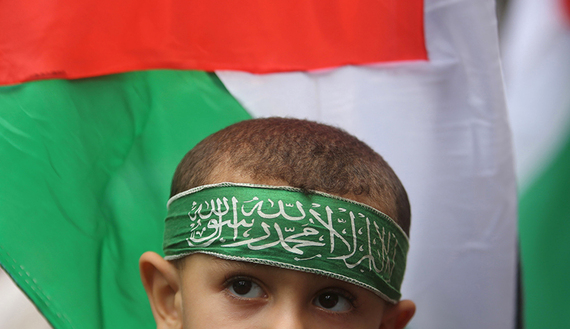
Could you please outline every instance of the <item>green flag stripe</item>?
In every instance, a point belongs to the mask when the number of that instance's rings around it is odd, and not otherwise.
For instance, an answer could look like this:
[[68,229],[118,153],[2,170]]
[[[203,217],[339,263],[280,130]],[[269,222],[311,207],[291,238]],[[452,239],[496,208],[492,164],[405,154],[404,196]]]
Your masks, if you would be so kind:
[[570,227],[570,134],[566,140],[561,150],[543,172],[521,195],[519,210],[519,219],[523,272],[525,312],[525,323],[527,328],[560,328],[560,324],[570,324],[570,313],[567,312],[570,307],[570,285],[566,284],[570,276],[570,240],[568,234]]
[[0,88],[0,170],[2,177],[0,188],[0,263],[39,308],[55,328],[154,328],[154,323],[138,273],[138,257],[147,250],[161,251],[163,222],[171,177],[177,163],[194,144],[211,133],[250,116],[227,91],[215,75],[202,72],[161,70],[128,73],[73,81],[48,80]]

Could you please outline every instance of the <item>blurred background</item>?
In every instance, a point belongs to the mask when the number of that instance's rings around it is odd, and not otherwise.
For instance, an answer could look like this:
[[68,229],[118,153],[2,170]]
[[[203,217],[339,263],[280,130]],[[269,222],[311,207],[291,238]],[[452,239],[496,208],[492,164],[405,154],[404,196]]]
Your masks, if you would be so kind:
[[[570,282],[570,189],[570,0],[497,0],[496,6],[508,109],[515,150],[519,192],[519,228],[522,271],[519,295],[518,328],[570,328]],[[4,272],[0,270],[0,328],[42,329],[50,327]]]
[[522,277],[524,296],[524,315],[526,328],[570,328],[570,316],[567,311],[570,307],[570,286],[567,282],[570,272],[570,166],[570,0],[512,0],[499,2],[497,7],[500,20],[500,40],[508,108],[515,150],[519,197],[519,235],[523,268]]

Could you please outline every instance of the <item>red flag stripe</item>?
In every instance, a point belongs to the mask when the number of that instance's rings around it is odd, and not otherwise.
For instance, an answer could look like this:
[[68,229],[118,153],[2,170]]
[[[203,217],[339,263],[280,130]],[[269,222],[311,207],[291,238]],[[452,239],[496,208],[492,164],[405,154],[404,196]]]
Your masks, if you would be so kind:
[[567,25],[570,26],[570,0],[562,0],[563,3],[562,4],[564,11]]
[[159,68],[195,69],[211,71],[224,69],[247,71],[257,73],[318,69],[343,65],[405,60],[427,60],[423,30],[423,0],[396,1],[388,0],[271,0],[223,0],[217,1],[137,0],[111,1],[29,0],[25,1],[3,1],[0,7],[0,85],[47,78],[79,78],[135,70]]

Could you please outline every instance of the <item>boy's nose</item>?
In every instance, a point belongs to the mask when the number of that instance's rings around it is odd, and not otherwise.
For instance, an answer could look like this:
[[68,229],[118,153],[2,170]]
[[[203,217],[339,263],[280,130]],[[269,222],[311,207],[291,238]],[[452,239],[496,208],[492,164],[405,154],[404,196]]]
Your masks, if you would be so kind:
[[295,316],[284,316],[277,318],[273,321],[269,328],[274,329],[308,329],[309,327],[305,325],[301,319]]
[[284,302],[273,306],[273,307],[268,318],[268,326],[265,328],[278,329],[308,329],[311,327],[308,323],[309,318],[306,313],[306,310],[302,306],[298,305],[291,305],[294,303],[288,302],[290,303]]

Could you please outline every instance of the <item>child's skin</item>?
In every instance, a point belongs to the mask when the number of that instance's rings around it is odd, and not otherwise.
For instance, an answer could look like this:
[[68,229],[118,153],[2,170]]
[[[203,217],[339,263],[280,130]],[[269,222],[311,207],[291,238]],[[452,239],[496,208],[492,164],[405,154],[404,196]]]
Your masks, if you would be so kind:
[[[388,303],[369,290],[346,282],[314,274],[251,263],[224,260],[203,254],[194,254],[186,257],[177,266],[153,252],[146,252],[140,259],[141,276],[159,329],[278,328],[322,328],[403,329],[415,312],[415,303],[405,299],[394,305]],[[210,176],[211,184],[223,182],[248,183],[271,185],[288,185],[278,180],[255,181],[247,175],[233,170],[219,170]],[[343,195],[343,197],[366,203],[365,199]]]

